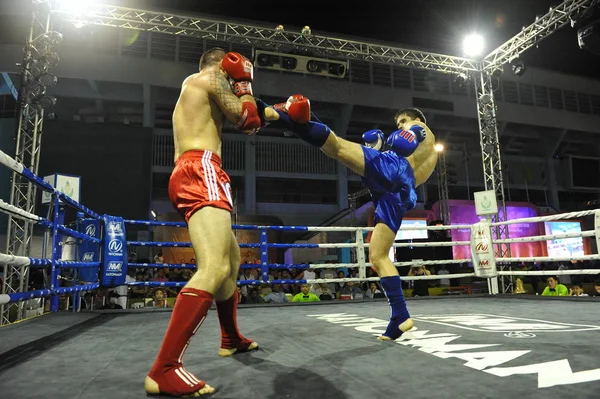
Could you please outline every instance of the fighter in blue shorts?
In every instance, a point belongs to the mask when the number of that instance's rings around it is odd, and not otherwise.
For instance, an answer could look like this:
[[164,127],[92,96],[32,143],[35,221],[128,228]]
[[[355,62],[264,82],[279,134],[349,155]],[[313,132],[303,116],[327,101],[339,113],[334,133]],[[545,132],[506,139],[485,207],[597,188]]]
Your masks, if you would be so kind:
[[435,137],[426,125],[426,119],[420,110],[413,108],[401,109],[396,115],[395,121],[399,130],[393,132],[386,138],[381,130],[372,130],[363,134],[364,145],[348,141],[337,136],[328,126],[311,120],[310,101],[301,95],[294,95],[286,103],[276,105],[271,108],[257,100],[259,109],[264,107],[264,112],[259,112],[272,127],[281,128],[292,132],[304,141],[319,148],[328,156],[337,160],[361,176],[365,187],[370,191],[375,209],[375,226],[369,247],[370,260],[377,271],[391,310],[390,321],[384,334],[378,338],[385,340],[395,340],[414,326],[407,309],[398,272],[388,255],[405,213],[415,207],[417,199],[416,188],[427,180],[431,175],[437,162],[437,154],[434,149]]

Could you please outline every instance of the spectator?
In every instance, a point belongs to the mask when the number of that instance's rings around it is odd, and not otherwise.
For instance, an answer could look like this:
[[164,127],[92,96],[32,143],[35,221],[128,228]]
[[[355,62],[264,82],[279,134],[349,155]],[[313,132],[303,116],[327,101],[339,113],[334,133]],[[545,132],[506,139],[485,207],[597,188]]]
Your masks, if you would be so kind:
[[594,296],[600,296],[600,280],[596,280],[594,283],[594,288],[595,292]]
[[258,288],[253,287],[248,290],[247,303],[251,304],[255,304],[264,303],[263,299],[260,295],[257,289]]
[[160,264],[164,263],[164,259],[162,250],[159,250],[155,256],[154,257],[154,263],[159,264]]
[[542,296],[569,296],[569,291],[565,285],[559,283],[558,277],[554,276],[547,277],[547,286],[542,293]]
[[164,308],[169,307],[165,296],[165,292],[161,289],[157,289],[154,293],[153,300],[149,301],[146,305],[147,307],[151,307]]
[[314,294],[310,293],[309,290],[310,288],[308,284],[302,284],[301,287],[301,292],[297,294],[293,297],[292,302],[316,302],[320,301],[319,297]]
[[[413,280],[413,288],[412,295],[413,297],[418,296],[429,296],[429,280]],[[411,276],[422,276],[431,275],[430,271],[423,265],[423,266],[412,267],[407,275]]]
[[114,291],[110,291],[108,297],[108,303],[101,307],[101,309],[123,309],[123,307],[122,306],[118,304],[119,295],[118,293]]
[[569,293],[572,296],[589,296],[588,294],[584,292],[583,287],[583,283],[575,283],[571,285],[571,287]]
[[370,288],[366,291],[365,296],[372,299],[375,298],[381,298],[385,297],[381,290],[376,282],[370,282],[369,287]]
[[[450,286],[450,279],[444,278],[443,278],[439,280],[442,287],[446,287]],[[451,273],[446,269],[446,268],[443,264],[437,274],[440,275],[447,275]]]
[[263,298],[265,302],[270,303],[287,303],[288,301],[287,296],[282,292],[282,288],[280,284],[274,284],[272,287],[272,292],[268,294]]
[[159,282],[168,282],[168,278],[166,277],[164,269],[158,269],[156,277],[152,280],[154,281]]
[[340,299],[363,299],[363,292],[361,288],[353,282],[349,280],[346,284],[340,291]]

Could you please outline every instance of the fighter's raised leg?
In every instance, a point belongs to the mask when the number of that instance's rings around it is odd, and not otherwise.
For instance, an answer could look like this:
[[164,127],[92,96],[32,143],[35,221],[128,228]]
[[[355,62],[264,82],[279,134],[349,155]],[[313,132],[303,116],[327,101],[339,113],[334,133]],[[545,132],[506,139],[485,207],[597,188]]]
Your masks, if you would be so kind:
[[239,330],[237,320],[237,309],[239,293],[236,289],[237,283],[237,279],[241,261],[240,249],[235,236],[232,231],[231,235],[230,256],[230,271],[232,272],[215,295],[216,304],[221,330],[221,343],[218,355],[226,357],[231,356],[237,353],[250,351],[258,348],[258,343],[244,337]]
[[382,340],[394,340],[400,337],[404,331],[405,332],[413,328],[413,322],[409,315],[402,290],[402,286],[400,277],[396,268],[393,264],[389,257],[389,252],[394,242],[396,234],[393,230],[384,223],[376,223],[369,247],[370,260],[378,273],[381,286],[387,298],[390,309],[390,321],[384,333],[378,338]]
[[152,394],[165,394],[176,396],[202,395],[211,393],[216,390],[183,368],[183,357],[192,337],[197,331],[205,319],[214,299],[214,295],[230,275],[231,215],[228,210],[207,206],[196,211],[188,220],[188,227],[191,241],[197,261],[197,271],[178,295],[161,349],[153,366],[145,381],[146,392]]
[[[310,106],[307,99],[303,98],[298,101],[293,102],[289,102],[289,106],[285,111],[276,111],[271,108],[265,108],[264,112],[266,120],[275,126],[290,130],[300,138],[306,142],[320,149],[329,157],[337,160],[361,176],[364,176],[365,163],[363,150],[361,145],[344,139],[338,136],[326,125],[319,122],[310,121]],[[307,119],[306,113],[308,113],[308,119],[305,121],[301,119]],[[298,120],[302,120],[302,122],[295,122]]]

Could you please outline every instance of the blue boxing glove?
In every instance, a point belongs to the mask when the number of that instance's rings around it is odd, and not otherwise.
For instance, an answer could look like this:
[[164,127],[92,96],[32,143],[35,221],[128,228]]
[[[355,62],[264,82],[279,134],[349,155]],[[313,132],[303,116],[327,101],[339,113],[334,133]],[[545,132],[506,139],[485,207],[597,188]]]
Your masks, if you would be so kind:
[[363,133],[362,138],[364,142],[366,147],[372,148],[376,150],[381,150],[384,140],[384,134],[381,130],[377,129],[373,129]]
[[412,131],[408,130],[398,130],[391,133],[386,140],[386,144],[388,148],[397,154],[404,157],[408,157],[415,151],[418,146],[419,142],[416,136]]
[[409,131],[413,132],[414,133],[416,137],[418,142],[420,143],[425,140],[426,136],[426,130],[423,126],[419,125],[414,125],[410,127]]

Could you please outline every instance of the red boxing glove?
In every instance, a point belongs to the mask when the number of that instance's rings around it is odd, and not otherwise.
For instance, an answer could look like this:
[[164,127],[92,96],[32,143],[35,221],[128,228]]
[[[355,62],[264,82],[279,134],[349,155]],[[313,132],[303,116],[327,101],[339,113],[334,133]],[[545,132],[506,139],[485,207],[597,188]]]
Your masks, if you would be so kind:
[[298,123],[304,124],[308,123],[311,119],[311,113],[310,100],[302,95],[300,94],[296,94],[289,97],[286,103],[275,104],[273,107],[274,109],[285,112],[289,115],[291,120]]
[[253,95],[251,84],[253,77],[253,67],[252,62],[242,55],[235,52],[228,52],[221,62],[222,68],[234,82],[233,85],[233,91],[236,96],[240,97],[244,95]]

